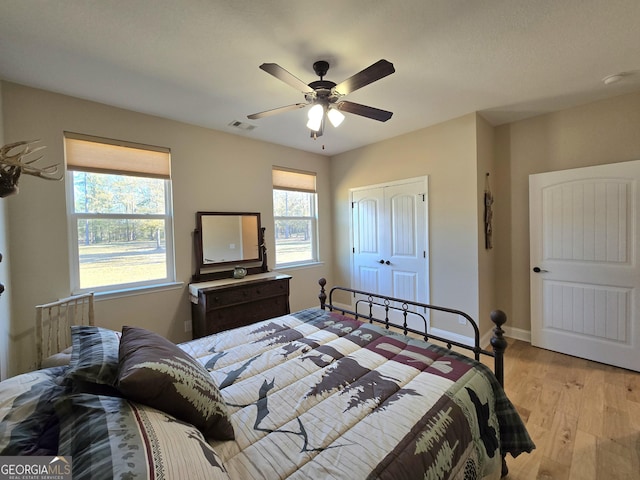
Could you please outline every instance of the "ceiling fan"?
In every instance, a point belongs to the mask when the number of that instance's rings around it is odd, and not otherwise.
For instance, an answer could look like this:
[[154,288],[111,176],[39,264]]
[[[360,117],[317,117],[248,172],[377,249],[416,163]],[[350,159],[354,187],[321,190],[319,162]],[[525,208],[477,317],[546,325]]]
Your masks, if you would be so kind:
[[313,69],[320,79],[307,84],[302,81],[277,64],[273,63],[263,63],[259,68],[300,91],[304,94],[306,103],[297,103],[249,115],[249,119],[258,119],[268,116],[310,106],[308,127],[311,131],[311,138],[317,138],[323,134],[325,115],[335,128],[345,119],[342,111],[384,122],[390,119],[394,113],[341,99],[346,95],[395,72],[394,65],[386,60],[382,59],[338,84],[324,79],[330,64],[326,61],[318,61],[313,64]]

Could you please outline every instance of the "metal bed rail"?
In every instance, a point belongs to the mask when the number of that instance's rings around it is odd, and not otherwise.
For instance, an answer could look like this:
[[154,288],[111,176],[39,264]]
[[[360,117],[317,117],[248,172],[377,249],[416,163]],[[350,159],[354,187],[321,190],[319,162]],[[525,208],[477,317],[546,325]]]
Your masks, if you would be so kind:
[[[480,361],[480,355],[485,355],[494,358],[494,373],[500,385],[504,387],[504,354],[507,344],[502,326],[507,320],[506,314],[500,310],[492,311],[490,317],[495,326],[490,342],[493,351],[484,350],[480,344],[480,332],[477,323],[465,312],[455,309],[406,300],[345,287],[335,286],[330,289],[327,304],[326,279],[322,278],[318,282],[321,288],[318,296],[321,309],[352,315],[354,318],[382,324],[387,329],[393,327],[399,329],[406,335],[410,332],[423,337],[425,341],[434,340],[444,343],[450,350],[453,346],[473,352],[475,360]],[[474,331],[473,346],[428,332],[428,324],[426,316],[419,312],[411,310],[412,306],[419,310],[442,312],[463,317],[472,327]],[[354,296],[361,295],[365,297],[356,300],[353,311],[333,304],[333,296],[335,292],[345,292]],[[418,318],[424,326],[424,332],[408,326],[408,318]],[[397,312],[401,315],[402,323],[397,323],[389,318],[390,312]],[[379,307],[384,313],[384,318],[374,315],[374,307]],[[358,308],[363,306],[364,312]],[[394,305],[395,302],[401,306]]]

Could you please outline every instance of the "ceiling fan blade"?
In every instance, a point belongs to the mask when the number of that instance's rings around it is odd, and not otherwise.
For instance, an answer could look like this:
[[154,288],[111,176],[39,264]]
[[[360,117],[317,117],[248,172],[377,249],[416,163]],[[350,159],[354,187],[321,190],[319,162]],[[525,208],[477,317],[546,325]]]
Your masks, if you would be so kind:
[[297,103],[291,105],[280,107],[257,113],[252,114],[247,116],[247,118],[255,120],[255,119],[259,119],[268,116],[288,111],[302,108],[306,107],[309,103]]
[[386,60],[382,59],[342,82],[332,89],[342,95],[346,95],[356,90],[376,81],[389,75],[395,72],[395,69],[392,63]]
[[362,116],[383,122],[388,120],[393,116],[393,112],[388,111],[348,101],[342,101],[336,104],[338,110]]
[[259,68],[268,73],[272,75],[278,79],[284,82],[303,93],[307,93],[314,90],[302,81],[277,64],[273,63],[263,63]]

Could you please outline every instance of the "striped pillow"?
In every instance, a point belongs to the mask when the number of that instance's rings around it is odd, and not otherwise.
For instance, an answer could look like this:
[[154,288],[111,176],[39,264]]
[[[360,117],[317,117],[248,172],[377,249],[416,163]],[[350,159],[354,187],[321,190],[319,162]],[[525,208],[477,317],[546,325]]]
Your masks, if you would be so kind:
[[120,332],[94,326],[71,326],[72,350],[69,370],[66,377],[73,382],[83,382],[113,386],[116,382],[118,366],[118,355],[120,340]]

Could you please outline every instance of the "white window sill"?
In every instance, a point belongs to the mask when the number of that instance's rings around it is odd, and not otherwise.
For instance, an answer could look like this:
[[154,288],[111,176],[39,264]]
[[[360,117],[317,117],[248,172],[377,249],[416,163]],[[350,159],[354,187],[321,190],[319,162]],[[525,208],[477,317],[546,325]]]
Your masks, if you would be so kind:
[[273,268],[274,271],[278,271],[293,270],[304,268],[310,268],[322,266],[326,263],[321,261],[319,262],[298,263],[294,264],[278,265]]
[[142,295],[146,294],[179,289],[184,287],[184,282],[171,282],[161,284],[137,287],[127,289],[104,291],[96,291],[95,294],[96,300],[103,299],[109,299],[133,296]]

